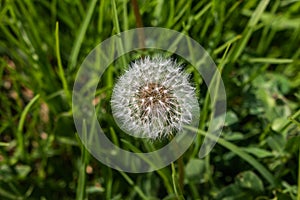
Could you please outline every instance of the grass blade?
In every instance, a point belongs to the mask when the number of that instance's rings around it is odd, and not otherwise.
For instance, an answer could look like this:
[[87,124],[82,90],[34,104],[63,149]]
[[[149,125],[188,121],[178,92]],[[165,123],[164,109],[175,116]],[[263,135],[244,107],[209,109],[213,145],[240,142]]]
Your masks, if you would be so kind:
[[297,200],[300,200],[300,149],[299,147],[298,161],[298,184],[297,188],[298,188]]
[[249,21],[246,28],[245,28],[241,39],[237,45],[235,47],[232,52],[230,61],[235,62],[245,48],[252,34],[255,29],[255,27],[257,24],[261,16],[269,3],[270,0],[262,0],[257,7],[254,12],[253,12]]
[[56,37],[56,53],[58,65],[59,71],[59,76],[62,82],[63,87],[68,103],[71,104],[71,96],[69,91],[67,82],[65,76],[61,60],[60,50],[59,35],[59,24],[60,23],[56,22],[55,39]]
[[254,167],[270,184],[270,185],[275,186],[277,182],[274,176],[260,163],[254,158],[250,155],[237,146],[232,143],[225,140],[221,138],[218,138],[212,134],[204,132],[204,131],[191,127],[185,127],[190,130],[198,133],[204,136],[206,136],[213,140],[217,140],[217,143],[228,149],[239,156],[240,157]]
[[79,29],[77,37],[76,37],[74,45],[71,52],[69,65],[68,68],[69,69],[74,69],[77,63],[77,61],[80,49],[86,32],[89,24],[91,20],[97,1],[98,0],[92,0],[89,5],[87,13],[84,20]]
[[250,57],[249,62],[254,63],[261,63],[276,64],[288,64],[293,62],[293,59],[289,59],[273,58],[251,58]]
[[141,198],[146,200],[148,199],[146,195],[145,195],[141,189],[141,188],[134,184],[134,182],[125,172],[121,171],[119,171],[119,172],[129,184],[129,185],[133,186],[133,189],[138,193]]
[[[85,196],[85,192],[86,178],[86,168],[88,161],[88,153],[82,143],[81,146],[81,161],[79,169],[79,175],[77,185],[76,196],[76,200],[83,200]],[[83,125],[82,129],[83,129],[84,136],[88,135],[87,134],[86,122],[84,121],[83,120]]]
[[41,96],[38,94],[27,104],[21,115],[21,117],[18,125],[17,134],[18,147],[16,155],[20,155],[22,159],[23,158],[25,157],[24,140],[23,133],[23,129],[26,117],[30,109],[39,98]]

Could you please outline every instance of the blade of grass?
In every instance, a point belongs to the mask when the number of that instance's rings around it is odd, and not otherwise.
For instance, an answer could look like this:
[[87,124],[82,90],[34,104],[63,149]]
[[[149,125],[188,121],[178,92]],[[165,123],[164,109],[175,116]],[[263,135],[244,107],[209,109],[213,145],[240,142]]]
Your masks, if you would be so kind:
[[228,47],[228,45],[231,45],[232,44],[241,38],[241,35],[237,35],[237,36],[231,39],[224,44],[217,48],[213,51],[213,54],[217,54],[219,53]]
[[92,0],[89,5],[88,8],[88,10],[83,22],[82,23],[79,29],[78,34],[75,40],[75,42],[71,51],[70,57],[70,61],[68,67],[70,70],[74,69],[77,63],[79,52],[86,33],[87,29],[92,17],[97,1],[98,0]]
[[210,26],[213,22],[213,18],[207,17],[206,18],[204,25],[202,27],[199,31],[201,31],[200,36],[200,40],[202,41],[206,40],[207,35],[210,34],[210,28],[209,28]]
[[20,158],[25,158],[24,140],[23,134],[23,130],[26,117],[30,109],[39,98],[41,96],[38,94],[27,104],[21,115],[21,117],[18,125],[17,132],[17,138],[18,144],[17,149],[18,147],[17,151],[16,155],[18,155],[22,157]]
[[[228,58],[228,52],[231,45],[231,43],[228,43],[227,47],[222,57],[222,60],[218,68],[219,71],[216,71],[213,77],[209,86],[208,85],[209,89],[206,94],[204,102],[202,111],[201,112],[201,116],[199,124],[199,129],[203,130],[205,126],[205,123],[208,117],[210,108],[208,107],[214,108],[215,106],[216,101],[218,97],[217,93],[219,89],[219,86],[221,77],[218,77],[217,74],[219,72],[221,74],[226,63]],[[197,155],[200,148],[200,144],[202,139],[200,135],[198,135],[196,140],[196,144],[192,155],[193,155],[194,158]],[[211,100],[211,106],[209,105],[210,99],[210,91],[217,95],[214,95],[215,98]],[[212,109],[211,118],[215,117],[214,116],[215,109]],[[202,150],[201,148],[200,152]],[[209,159],[209,158],[210,157],[206,158]]]
[[[262,32],[262,35],[258,44],[257,51],[258,52],[261,54],[264,53],[269,45],[270,44],[268,43],[272,41],[275,34],[271,33],[276,31],[274,30],[272,30],[272,23],[268,23],[264,28]],[[272,8],[270,13],[274,15],[279,6],[280,2],[280,0],[276,0]],[[272,37],[269,36],[271,35]]]
[[[33,21],[35,20],[37,15],[33,5],[32,5],[31,1],[16,1],[16,4],[17,2],[19,8],[30,28],[31,33],[26,33],[25,32],[23,33],[27,35],[32,34],[32,38],[34,38],[34,40],[28,40],[28,42],[27,42],[33,50],[31,51],[36,52],[35,46],[36,47],[38,47],[41,42],[40,34],[39,34],[35,24],[37,22]],[[27,6],[23,5],[26,4],[27,4]],[[33,42],[34,42],[34,44],[30,43]]]
[[293,59],[289,59],[271,58],[250,58],[249,61],[251,63],[265,63],[265,65],[252,73],[248,79],[242,84],[242,88],[243,87],[246,85],[247,85],[260,75],[264,73],[270,66],[270,64],[289,64],[294,62],[294,60]]
[[[118,19],[118,15],[116,5],[115,0],[111,0],[112,7],[113,19],[114,28],[116,33],[119,34],[120,32],[120,28]],[[118,48],[117,50],[121,51],[121,54],[123,54],[124,50],[124,48],[121,40],[118,40],[117,46],[118,44]],[[128,63],[127,64],[126,60],[124,56],[121,57],[122,65],[122,66],[126,67]]]
[[84,6],[82,1],[77,1],[79,0],[73,2],[77,5],[77,7],[79,12],[78,13],[80,16],[81,17],[83,18],[86,13],[85,9],[84,11]]
[[[221,77],[218,77],[217,70],[213,77],[212,81],[209,87],[210,87],[210,90],[209,91],[217,95],[214,95],[214,99],[211,99],[211,106],[212,110],[211,115],[211,122],[214,120],[216,109],[215,110],[216,104],[216,102],[218,98],[218,95],[222,95],[223,94],[219,94],[219,90],[221,79]],[[210,155],[207,155],[205,158],[205,164],[207,171],[207,176],[209,181],[213,186],[215,185],[214,181],[212,177],[212,173],[210,167]],[[218,69],[222,75],[223,68],[227,62],[228,57],[227,57],[229,49],[231,45],[231,43],[229,43],[222,57],[222,59],[218,67]],[[220,127],[215,127],[215,125],[213,130],[211,130],[211,128],[212,126],[210,124],[208,131],[210,131],[214,132],[219,129],[219,136],[221,133]],[[198,156],[201,157],[207,153],[203,153],[207,151],[205,150],[201,147],[199,151]],[[206,143],[206,138],[205,136],[204,143]],[[222,113],[222,115],[226,115],[226,113]],[[208,94],[210,92],[207,92],[207,96]],[[208,150],[209,152],[211,149]]]
[[68,87],[67,81],[65,77],[64,70],[62,65],[60,51],[59,34],[59,24],[57,21],[56,23],[55,37],[56,41],[56,54],[58,65],[59,72],[59,76],[61,80],[63,87],[67,100],[67,101],[71,106],[71,96]]
[[[86,168],[88,161],[88,153],[82,143],[81,146],[81,161],[79,171],[79,175],[77,184],[76,195],[76,200],[82,200],[85,198],[85,194],[86,176]],[[87,132],[86,123],[87,122],[83,121],[82,131],[84,136],[85,137],[87,137]],[[88,140],[85,138],[85,142],[86,141]]]
[[263,177],[270,183],[270,185],[274,187],[277,183],[277,182],[274,176],[260,163],[254,158],[243,150],[234,144],[223,139],[215,136],[213,134],[207,133],[204,131],[197,129],[193,127],[185,127],[190,130],[198,133],[204,136],[206,136],[213,140],[217,140],[217,143],[221,145],[237,155],[247,162],[257,170],[261,175]]
[[293,61],[293,59],[289,59],[275,58],[251,58],[250,57],[249,62],[254,63],[261,63],[276,64],[285,64],[292,63]]
[[298,126],[299,128],[300,126],[300,122],[299,122],[293,118],[291,117],[288,118],[288,119]]
[[99,12],[98,10],[99,15],[98,20],[97,29],[98,35],[99,33],[100,35],[103,30],[103,26],[104,28],[103,24],[105,9],[105,2],[108,2],[106,1],[100,1],[99,8],[98,7]]
[[300,116],[300,110],[299,110],[291,116],[289,121],[288,119],[281,127],[278,132],[283,132],[289,125],[293,123],[293,121],[291,119],[295,119]]
[[113,181],[112,170],[109,168],[107,168],[108,172],[107,174],[106,185],[106,192],[105,190],[106,194],[106,199],[112,199],[111,194],[112,196],[112,187]]
[[175,5],[173,4],[175,4],[174,0],[169,0],[168,2],[169,8],[168,6],[169,11],[168,9],[168,17],[169,15],[168,20],[166,24],[167,29],[168,28],[172,28],[171,27],[173,23],[172,23],[174,18],[175,8],[174,9]]
[[85,192],[86,174],[86,163],[85,161],[87,152],[86,151],[84,147],[82,145],[81,150],[82,148],[81,155],[81,163],[80,167],[79,176],[77,184],[76,195],[76,200],[83,200],[85,196]]
[[298,160],[298,182],[297,191],[298,189],[297,196],[297,200],[300,200],[300,148],[299,146]]
[[234,63],[237,59],[239,57],[246,46],[256,26],[264,11],[269,3],[270,0],[261,0],[259,4],[255,10],[252,14],[247,25],[242,34],[242,38],[232,51],[230,55],[231,55],[229,60]]
[[242,2],[243,1],[236,1],[226,13],[224,21],[226,21],[230,16],[238,7]]
[[[161,169],[156,171],[163,180],[168,192],[171,193],[173,192],[171,184],[169,181],[167,174],[166,174],[162,171],[165,169]],[[135,146],[126,140],[122,139],[121,138],[121,142],[122,142],[130,148],[133,152],[137,153],[143,153]],[[155,166],[152,162],[152,161],[147,159],[143,157],[142,156],[142,154],[141,155],[141,157],[147,162],[151,165]]]
[[211,7],[212,5],[211,1],[210,3],[209,3],[199,12],[197,12],[199,13],[195,15],[194,18],[195,21],[199,20]]
[[[1,32],[8,41],[12,44],[19,47],[25,54],[30,54],[28,48],[27,49],[26,45],[22,39],[19,38],[22,38],[19,30],[15,30],[15,27],[12,27],[10,31],[10,27],[2,26],[0,26],[1,30]],[[23,59],[20,59],[19,63],[25,63]],[[14,51],[12,52],[7,52],[12,54],[17,53]],[[13,56],[15,57],[19,60],[18,56]]]
[[146,195],[145,195],[141,189],[141,188],[134,184],[134,182],[125,172],[121,171],[119,171],[119,172],[129,184],[129,185],[133,187],[134,190],[138,193],[141,198],[146,200],[148,199]]
[[176,172],[175,167],[173,161],[171,164],[172,173],[172,177],[173,189],[175,194],[178,199],[183,199],[183,196],[181,190],[180,192],[180,188],[178,180],[176,176]]
[[1,142],[0,143],[0,147],[3,146],[9,146],[9,143]]
[[129,24],[128,20],[129,16],[128,18],[127,5],[127,1],[125,0],[123,0],[123,5],[122,3],[123,9],[123,30],[128,30],[129,28]]
[[115,30],[116,33],[120,33],[120,28],[118,19],[118,15],[117,11],[116,4],[115,0],[111,0],[112,7],[113,17],[113,22]]
[[[184,15],[185,17],[187,13],[190,13],[192,1],[182,2],[183,5],[180,5],[178,1],[178,3],[177,7],[179,8],[177,9],[181,11],[177,14],[176,15],[173,20],[172,23],[171,27],[172,27],[176,24],[182,24],[181,22]],[[177,30],[176,28],[175,30]]]
[[24,199],[20,196],[15,195],[17,194],[13,194],[5,190],[0,187],[0,193],[1,197],[8,199],[16,200],[19,199]]

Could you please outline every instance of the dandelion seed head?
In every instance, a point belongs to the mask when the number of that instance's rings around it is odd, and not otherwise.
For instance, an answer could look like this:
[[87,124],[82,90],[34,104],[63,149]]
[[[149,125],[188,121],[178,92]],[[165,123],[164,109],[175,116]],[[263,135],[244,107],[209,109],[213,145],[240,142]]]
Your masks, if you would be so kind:
[[161,138],[178,133],[183,129],[183,125],[187,125],[191,123],[193,118],[193,109],[198,108],[198,104],[195,94],[195,90],[189,82],[189,76],[181,70],[183,68],[174,61],[170,59],[165,59],[161,57],[155,57],[153,58],[147,57],[138,60],[131,64],[129,68],[118,80],[114,88],[111,100],[112,113],[118,125],[127,133],[137,137],[144,137],[154,139]]

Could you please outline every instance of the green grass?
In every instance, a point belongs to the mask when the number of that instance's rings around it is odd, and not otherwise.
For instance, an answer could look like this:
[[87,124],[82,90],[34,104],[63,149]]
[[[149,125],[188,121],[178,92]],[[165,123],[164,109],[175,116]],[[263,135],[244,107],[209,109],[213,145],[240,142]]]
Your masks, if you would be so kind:
[[[79,68],[84,59],[95,46],[111,36],[136,27],[139,17],[134,14],[133,5],[131,0],[47,1],[0,1],[0,74],[1,78],[0,101],[0,199],[204,199],[269,199],[300,200],[300,103],[300,49],[300,0],[265,0],[243,1],[230,0],[226,1],[214,0],[189,1],[179,0],[137,0],[143,25],[168,28],[188,35],[201,44],[214,60],[222,75],[227,95],[227,116],[223,132],[209,156],[199,160],[198,154],[212,114],[210,107],[211,100],[205,84],[200,76],[195,76],[201,109],[200,124],[199,129],[189,128],[198,134],[197,138],[181,158],[162,169],[149,173],[134,174],[122,172],[112,169],[96,160],[83,146],[77,135],[72,116],[72,88]],[[95,95],[98,101],[96,110],[105,109],[109,103],[112,87],[131,57],[147,53],[147,50],[121,57],[120,62],[113,63],[106,71]],[[158,143],[141,142],[125,135],[112,121],[110,113],[97,119],[104,125],[104,131],[117,146],[135,152],[152,151]],[[123,48],[121,42],[117,48]]]

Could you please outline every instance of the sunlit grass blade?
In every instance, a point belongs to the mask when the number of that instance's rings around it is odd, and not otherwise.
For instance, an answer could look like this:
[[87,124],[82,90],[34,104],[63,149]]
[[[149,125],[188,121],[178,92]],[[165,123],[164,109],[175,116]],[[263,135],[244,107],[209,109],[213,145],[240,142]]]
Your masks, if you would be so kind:
[[217,54],[224,50],[229,46],[234,43],[241,38],[241,35],[239,35],[231,39],[224,44],[217,48],[212,52],[215,54]]
[[4,147],[2,146],[6,147],[4,146],[9,146],[9,143],[4,142],[0,142],[0,148],[1,146]]
[[288,64],[293,62],[293,59],[276,58],[251,58],[250,57],[249,62],[254,63],[261,63],[276,64]]

